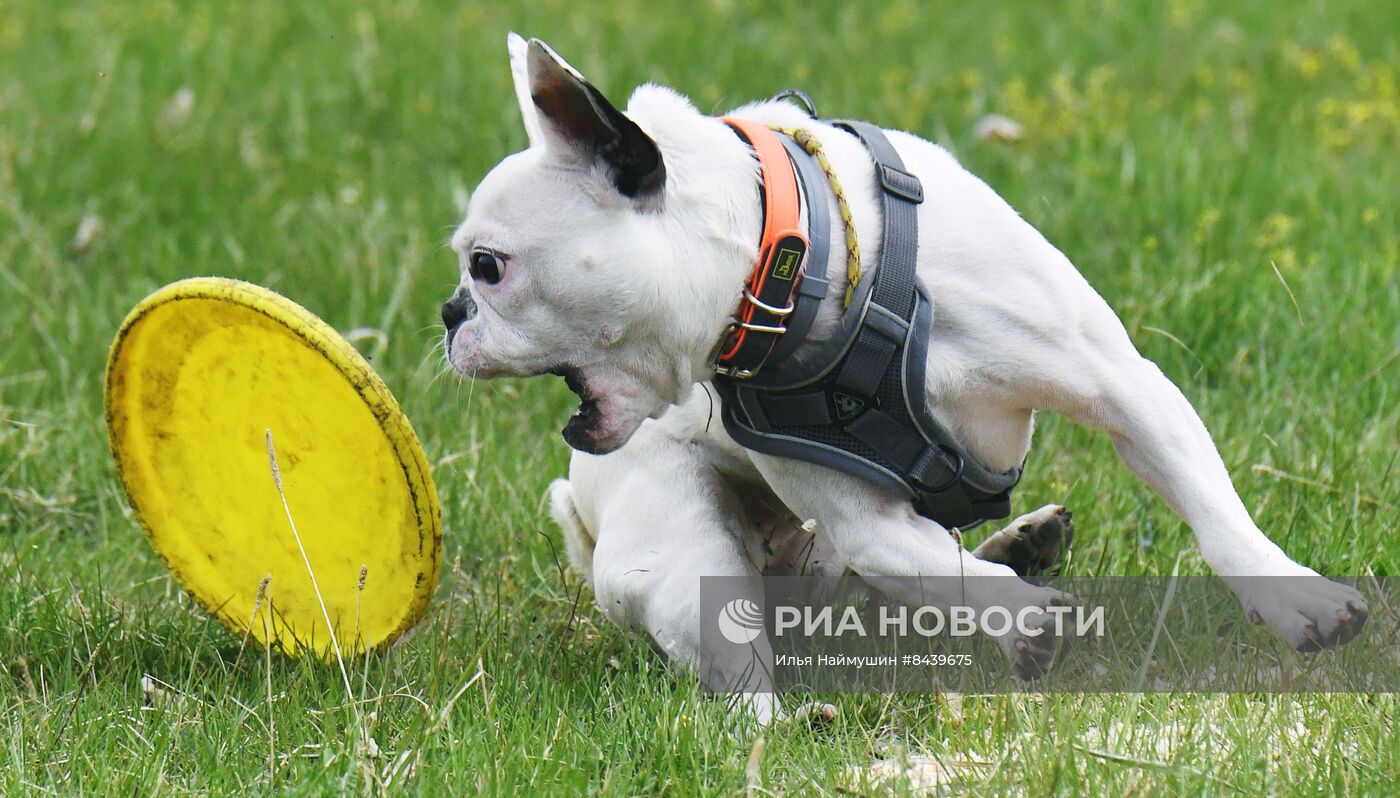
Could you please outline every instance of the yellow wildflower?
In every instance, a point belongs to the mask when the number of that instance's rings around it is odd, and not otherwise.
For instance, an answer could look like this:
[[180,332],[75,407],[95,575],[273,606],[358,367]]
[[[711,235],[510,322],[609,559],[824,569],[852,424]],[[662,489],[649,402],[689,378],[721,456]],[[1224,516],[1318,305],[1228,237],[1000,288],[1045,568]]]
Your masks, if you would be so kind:
[[1353,43],[1348,38],[1341,34],[1334,34],[1327,39],[1327,48],[1341,65],[1349,72],[1354,73],[1359,70],[1361,63],[1361,55]]
[[1270,215],[1265,221],[1263,228],[1255,239],[1256,246],[1261,249],[1268,249],[1277,245],[1286,239],[1295,227],[1296,222],[1292,217],[1286,214],[1277,212]]

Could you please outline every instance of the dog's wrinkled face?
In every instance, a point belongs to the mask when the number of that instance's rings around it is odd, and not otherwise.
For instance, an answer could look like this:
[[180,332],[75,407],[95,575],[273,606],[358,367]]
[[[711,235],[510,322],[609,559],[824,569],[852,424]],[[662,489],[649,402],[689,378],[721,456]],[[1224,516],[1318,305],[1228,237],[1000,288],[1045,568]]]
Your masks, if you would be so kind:
[[451,239],[463,272],[460,287],[443,309],[449,361],[458,371],[475,378],[558,374],[581,399],[580,407],[563,431],[572,448],[598,454],[620,447],[646,418],[660,414],[691,381],[690,366],[664,350],[665,332],[656,328],[664,315],[656,305],[669,295],[656,260],[665,251],[662,207],[666,178],[665,165],[655,142],[542,43],[511,37],[512,68],[531,143],[530,149],[506,158],[485,177],[470,201],[467,217]]

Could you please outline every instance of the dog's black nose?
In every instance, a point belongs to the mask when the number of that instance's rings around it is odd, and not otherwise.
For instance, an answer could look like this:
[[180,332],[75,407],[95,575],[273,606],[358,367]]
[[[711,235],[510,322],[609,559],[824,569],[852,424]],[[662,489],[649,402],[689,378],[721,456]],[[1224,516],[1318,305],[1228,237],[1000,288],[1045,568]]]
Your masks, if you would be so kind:
[[477,312],[477,307],[469,292],[465,288],[459,287],[449,301],[443,304],[441,311],[441,317],[448,331],[453,330],[464,322],[474,317]]

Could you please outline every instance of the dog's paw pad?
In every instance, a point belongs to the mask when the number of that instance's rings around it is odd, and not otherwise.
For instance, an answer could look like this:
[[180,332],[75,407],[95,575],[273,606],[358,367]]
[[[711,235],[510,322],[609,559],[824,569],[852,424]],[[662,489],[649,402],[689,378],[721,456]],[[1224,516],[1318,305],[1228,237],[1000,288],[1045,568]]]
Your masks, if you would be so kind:
[[1061,505],[1048,505],[1018,518],[1005,528],[990,535],[973,553],[980,559],[1006,565],[1020,576],[1033,576],[1043,574],[1053,569],[1061,560],[1070,547],[1074,532],[1071,512]]

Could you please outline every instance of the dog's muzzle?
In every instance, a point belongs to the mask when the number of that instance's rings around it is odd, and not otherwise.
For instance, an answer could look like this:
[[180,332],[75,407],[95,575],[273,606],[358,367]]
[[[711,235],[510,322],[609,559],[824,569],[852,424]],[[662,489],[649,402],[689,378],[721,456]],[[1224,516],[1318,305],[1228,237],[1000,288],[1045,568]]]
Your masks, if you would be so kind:
[[478,308],[468,290],[459,286],[451,298],[442,306],[441,316],[447,332],[447,339],[449,347],[454,333],[459,326],[477,316]]

